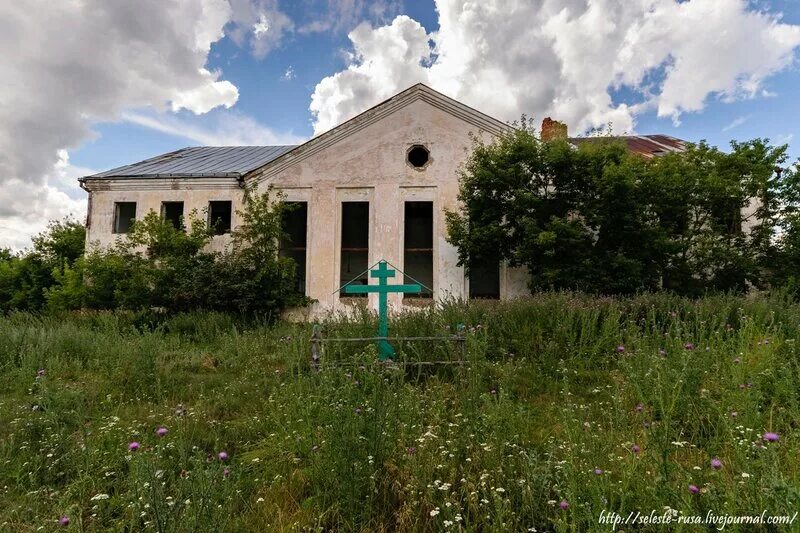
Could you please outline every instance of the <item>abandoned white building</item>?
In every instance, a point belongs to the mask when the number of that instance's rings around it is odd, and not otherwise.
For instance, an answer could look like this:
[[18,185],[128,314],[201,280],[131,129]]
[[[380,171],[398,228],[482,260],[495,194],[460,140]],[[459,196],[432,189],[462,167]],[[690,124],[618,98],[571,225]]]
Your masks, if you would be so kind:
[[[291,240],[282,251],[298,261],[299,289],[316,301],[315,311],[338,311],[354,300],[335,291],[382,258],[430,288],[420,296],[433,299],[477,297],[508,298],[528,293],[526,271],[493,264],[468,278],[457,264],[457,251],[446,239],[445,210],[457,209],[458,168],[468,156],[473,134],[487,141],[510,126],[419,83],[323,134],[297,146],[194,147],[187,148],[80,179],[82,187],[89,193],[87,239],[89,246],[107,246],[125,234],[133,220],[152,210],[177,223],[191,211],[205,212],[218,231],[210,246],[221,250],[229,240],[229,230],[236,225],[245,185],[261,190],[270,186],[284,194],[284,201],[299,204],[284,221]],[[666,135],[624,137],[630,149],[648,157],[683,149],[683,142]],[[545,120],[542,136],[567,135],[564,125]],[[388,303],[396,309],[403,304],[403,294],[390,294]],[[364,274],[358,282],[372,284]],[[368,296],[374,309],[376,295]],[[402,284],[402,278],[389,281]]]

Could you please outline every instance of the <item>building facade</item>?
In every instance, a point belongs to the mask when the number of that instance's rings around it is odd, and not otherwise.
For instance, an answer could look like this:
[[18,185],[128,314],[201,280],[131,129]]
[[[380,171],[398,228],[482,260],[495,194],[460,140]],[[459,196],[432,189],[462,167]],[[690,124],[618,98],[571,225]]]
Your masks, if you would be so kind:
[[[448,298],[488,297],[507,298],[528,294],[526,270],[492,265],[468,278],[458,262],[457,250],[447,242],[445,212],[457,209],[458,169],[466,159],[475,140],[489,141],[510,126],[422,85],[418,84],[299,146],[265,147],[217,147],[189,148],[81,179],[82,187],[89,192],[87,241],[90,246],[107,246],[124,237],[130,222],[152,210],[175,221],[195,210],[207,218],[217,230],[210,247],[221,251],[229,241],[229,229],[237,225],[246,185],[260,191],[271,187],[296,206],[285,222],[292,241],[284,244],[282,251],[299,262],[301,291],[316,301],[310,312],[338,312],[365,300],[336,292],[345,282],[372,283],[364,271],[382,258],[424,285],[422,298],[392,294],[388,300],[393,309]],[[658,143],[658,150],[674,150],[682,147]],[[367,300],[373,309],[377,303],[373,294]],[[403,283],[401,273],[393,282]]]

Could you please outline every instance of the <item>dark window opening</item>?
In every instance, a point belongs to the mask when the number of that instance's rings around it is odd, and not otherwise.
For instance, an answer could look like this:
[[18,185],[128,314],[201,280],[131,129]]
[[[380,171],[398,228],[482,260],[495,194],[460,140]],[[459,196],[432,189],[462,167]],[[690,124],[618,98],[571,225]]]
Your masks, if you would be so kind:
[[[369,272],[364,272],[368,269],[369,245],[369,202],[342,202],[342,211],[341,252],[340,279],[340,287],[351,281],[353,285],[367,285],[369,281]],[[366,297],[366,294],[345,295],[350,296]]]
[[280,245],[280,255],[293,259],[296,264],[296,289],[298,293],[305,294],[306,280],[307,234],[307,202],[286,202],[282,215],[282,230],[283,234]]
[[410,164],[415,167],[418,168],[424,167],[429,161],[429,151],[423,146],[419,145],[415,145],[408,151],[407,155],[407,159]]
[[115,202],[114,223],[114,233],[125,233],[129,232],[132,224],[136,216],[136,202]]
[[500,266],[498,262],[484,262],[470,267],[469,280],[469,298],[499,299],[500,295]]
[[162,202],[161,214],[164,219],[169,221],[175,229],[183,229],[183,220],[184,202]]
[[232,201],[209,201],[209,225],[215,235],[221,235],[230,232],[231,228],[232,208]]
[[[433,288],[433,202],[405,202],[404,242],[404,271],[405,275],[404,284],[419,283],[424,286],[419,296],[429,298],[433,296],[429,288]],[[413,298],[416,295],[408,295]]]

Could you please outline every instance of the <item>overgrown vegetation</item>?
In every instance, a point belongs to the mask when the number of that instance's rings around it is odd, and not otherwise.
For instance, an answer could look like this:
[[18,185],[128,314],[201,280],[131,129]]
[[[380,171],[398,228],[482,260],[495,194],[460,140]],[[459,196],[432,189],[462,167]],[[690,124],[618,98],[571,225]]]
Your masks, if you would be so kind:
[[526,266],[531,274],[530,284],[533,289],[574,289],[605,294],[630,294],[638,291],[667,289],[684,295],[698,295],[710,290],[745,290],[749,287],[781,286],[796,274],[800,187],[796,173],[786,167],[779,180],[776,168],[787,163],[786,146],[775,147],[760,139],[742,143],[732,142],[729,154],[702,142],[681,153],[671,153],[648,160],[629,152],[623,143],[603,138],[581,144],[577,151],[564,140],[542,142],[524,118],[518,128],[488,144],[477,143],[461,174],[460,198],[462,211],[448,213],[449,238],[458,248],[461,262],[468,268],[501,258],[513,266]]
[[[55,316],[12,313],[0,321],[0,530],[54,529],[62,516],[69,520],[68,530],[246,531],[250,530],[451,531],[608,531],[611,526],[598,523],[601,511],[694,515],[794,515],[800,495],[799,359],[800,309],[780,295],[752,297],[717,296],[691,300],[664,293],[630,298],[600,298],[569,294],[546,294],[512,302],[454,304],[397,318],[391,334],[438,335],[467,326],[467,365],[404,367],[378,365],[373,348],[347,343],[325,352],[320,372],[309,368],[309,326],[283,323],[243,328],[225,314],[178,314],[144,327],[135,313],[88,312]],[[323,323],[326,336],[360,336],[375,329],[374,316]],[[442,358],[447,344],[399,345],[402,358]],[[752,531],[753,525],[727,525],[726,531]]]
[[0,259],[0,310],[37,310],[104,309],[156,310],[176,312],[200,309],[222,311],[253,316],[273,316],[287,306],[305,302],[294,290],[295,264],[291,259],[279,256],[277,246],[281,236],[281,215],[286,206],[281,202],[270,201],[270,191],[260,194],[246,193],[241,225],[233,232],[231,245],[224,252],[213,252],[206,249],[214,233],[203,217],[192,211],[179,229],[153,211],[134,223],[131,232],[110,248],[100,249],[91,248],[84,256],[85,229],[73,219],[53,223],[46,232],[34,239],[34,249],[28,254],[14,255],[6,251]]

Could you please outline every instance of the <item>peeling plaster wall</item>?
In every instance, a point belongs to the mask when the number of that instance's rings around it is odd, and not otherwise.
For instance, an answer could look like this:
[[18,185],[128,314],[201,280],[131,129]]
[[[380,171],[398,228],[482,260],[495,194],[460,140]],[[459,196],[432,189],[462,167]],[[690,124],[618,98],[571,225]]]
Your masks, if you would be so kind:
[[[433,286],[435,299],[468,297],[467,284],[454,247],[447,242],[445,211],[457,209],[458,169],[467,157],[472,146],[472,134],[488,142],[492,136],[452,112],[419,98],[378,119],[368,111],[353,120],[343,136],[324,148],[304,154],[304,146],[291,155],[296,161],[287,165],[283,157],[274,162],[283,165],[276,171],[271,164],[245,178],[248,184],[256,184],[259,191],[272,187],[282,192],[286,201],[308,202],[306,280],[306,295],[318,301],[310,310],[296,313],[302,317],[333,312],[347,312],[364,302],[340,297],[337,292],[340,268],[341,204],[345,201],[370,201],[369,265],[384,259],[403,270],[403,251],[404,205],[405,201],[429,201],[433,203]],[[137,219],[151,210],[159,212],[163,201],[183,201],[186,215],[194,208],[204,214],[210,200],[231,200],[233,204],[233,228],[238,224],[236,210],[242,209],[242,189],[234,178],[207,178],[175,179],[146,178],[87,181],[91,199],[87,243],[108,247],[120,236],[112,233],[115,202],[137,201]],[[515,297],[528,293],[525,270],[501,268],[501,297]],[[420,169],[407,164],[406,153],[415,144],[423,145],[431,152],[428,164]],[[393,312],[404,308],[402,294],[392,294],[388,299]],[[230,239],[228,235],[215,237],[211,247],[220,251]],[[377,306],[377,296],[370,295],[367,302],[374,310]],[[399,272],[390,283],[403,283]]]
[[[458,168],[465,160],[472,145],[471,132],[489,141],[490,135],[476,131],[476,127],[423,100],[417,100],[386,117],[367,125],[335,143],[273,174],[267,169],[250,178],[259,182],[259,189],[271,186],[284,192],[290,201],[309,199],[307,259],[307,294],[318,301],[314,311],[347,311],[347,305],[334,292],[338,286],[341,226],[341,202],[346,201],[370,201],[370,232],[369,265],[384,259],[403,270],[404,201],[432,201],[434,211],[434,294],[437,299],[466,297],[466,286],[463,268],[457,265],[457,251],[446,239],[445,209],[457,209]],[[430,162],[421,169],[412,167],[406,160],[407,149],[416,144],[424,145],[430,152]],[[388,297],[391,308],[398,311],[402,304],[402,295],[393,294]],[[370,294],[369,305],[374,309],[377,304],[377,297]],[[403,283],[399,273],[391,283]],[[519,289],[515,288],[510,293],[517,294]]]
[[[115,202],[136,202],[136,218],[141,220],[150,210],[160,213],[162,202],[177,201],[184,201],[184,217],[188,218],[191,211],[196,210],[199,218],[206,219],[209,202],[215,200],[232,200],[232,228],[238,224],[238,216],[235,211],[242,209],[242,190],[235,179],[200,178],[186,179],[167,179],[148,178],[144,179],[97,180],[95,184],[87,184],[90,191],[91,210],[88,217],[87,240],[87,248],[98,247],[108,247],[120,239],[126,238],[124,234],[113,233]],[[229,235],[214,236],[209,248],[220,252],[229,241]]]

